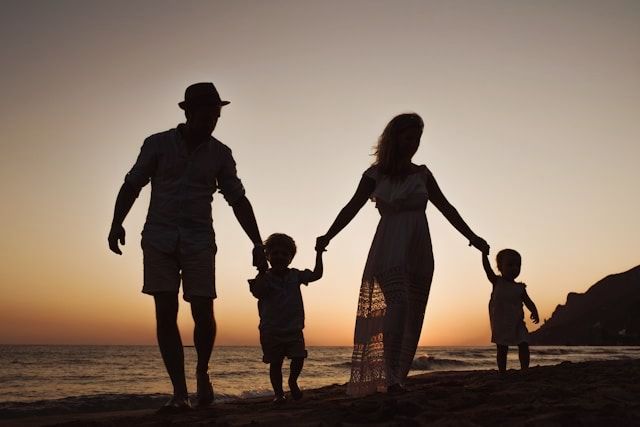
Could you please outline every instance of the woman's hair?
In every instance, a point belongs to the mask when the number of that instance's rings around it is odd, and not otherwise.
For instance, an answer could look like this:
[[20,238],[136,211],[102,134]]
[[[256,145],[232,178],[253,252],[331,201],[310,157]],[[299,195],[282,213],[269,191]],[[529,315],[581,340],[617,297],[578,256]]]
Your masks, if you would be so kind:
[[424,123],[421,117],[415,113],[405,113],[394,117],[387,125],[378,140],[374,154],[376,158],[374,164],[378,166],[382,174],[390,176],[396,176],[401,173],[399,161],[401,152],[398,142],[400,134],[405,130],[413,128],[423,131]]
[[265,246],[266,252],[268,252],[275,247],[282,247],[288,250],[292,259],[295,255],[297,250],[295,242],[291,237],[285,234],[281,233],[275,233],[270,235],[265,242]]
[[496,256],[496,261],[498,266],[500,266],[504,260],[512,256],[517,258],[521,260],[521,256],[516,250],[512,249],[503,249],[498,252]]

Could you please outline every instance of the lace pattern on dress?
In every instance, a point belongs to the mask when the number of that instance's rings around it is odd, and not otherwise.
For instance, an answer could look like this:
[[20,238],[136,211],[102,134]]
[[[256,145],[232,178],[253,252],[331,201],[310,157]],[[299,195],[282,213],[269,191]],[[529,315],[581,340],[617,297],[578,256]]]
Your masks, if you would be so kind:
[[423,320],[430,287],[430,277],[416,277],[401,267],[397,267],[371,277],[364,277],[360,291],[354,338],[354,349],[352,359],[351,378],[347,388],[347,394],[355,396],[360,396],[386,390],[387,386],[398,383],[403,383],[409,371],[415,354]]

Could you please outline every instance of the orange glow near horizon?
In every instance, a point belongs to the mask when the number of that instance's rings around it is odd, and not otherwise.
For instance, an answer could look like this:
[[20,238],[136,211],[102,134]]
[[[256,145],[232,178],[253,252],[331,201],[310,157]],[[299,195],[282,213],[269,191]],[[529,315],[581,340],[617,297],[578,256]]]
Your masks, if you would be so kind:
[[[292,265],[301,269],[313,266],[315,237],[324,233],[352,193],[371,160],[371,148],[387,122],[396,114],[415,110],[427,123],[415,163],[429,165],[445,194],[472,228],[492,245],[492,257],[500,248],[513,247],[524,256],[521,278],[545,320],[570,292],[584,292],[600,278],[638,266],[640,154],[640,56],[640,9],[631,3],[466,2],[406,1],[398,2],[341,1],[309,2],[208,2],[187,8],[177,3],[135,2],[74,4],[64,1],[31,5],[15,2],[3,6],[0,35],[3,64],[3,94],[0,104],[2,224],[0,284],[0,344],[155,344],[153,299],[141,293],[142,257],[139,242],[149,200],[149,187],[144,189],[125,222],[127,240],[122,257],[109,253],[106,241],[116,193],[147,135],[174,127],[185,118],[176,105],[189,83],[214,80],[223,98],[233,101],[224,108],[214,135],[231,147],[263,236],[282,231],[294,237],[300,250]],[[487,306],[491,290],[482,270],[480,257],[432,205],[428,209],[436,267],[420,345],[489,345],[490,336]],[[351,345],[360,278],[379,216],[370,203],[331,244],[325,255],[325,276],[303,290],[306,315],[305,339],[309,345]],[[258,345],[258,313],[246,281],[255,275],[250,258],[251,244],[221,197],[216,194],[213,207],[217,244],[217,345]],[[179,320],[185,345],[193,343],[189,306],[181,301]]]

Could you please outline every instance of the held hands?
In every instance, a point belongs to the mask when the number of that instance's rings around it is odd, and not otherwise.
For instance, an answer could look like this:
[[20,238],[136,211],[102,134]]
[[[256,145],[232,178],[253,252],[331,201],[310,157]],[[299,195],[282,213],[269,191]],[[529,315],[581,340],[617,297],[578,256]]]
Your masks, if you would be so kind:
[[122,255],[122,250],[119,248],[118,241],[121,245],[125,245],[125,232],[124,228],[120,225],[112,224],[108,237],[108,242],[110,250],[118,255]]
[[263,245],[255,245],[252,251],[252,255],[253,261],[252,265],[256,267],[259,272],[263,272],[268,269],[268,265]]
[[330,239],[324,235],[322,236],[317,237],[316,242],[315,250],[318,252],[322,252],[326,251],[326,247],[327,247],[330,241]]
[[539,317],[537,312],[532,312],[530,316],[530,317],[534,324],[538,324],[539,322]]
[[488,243],[482,238],[478,236],[475,236],[471,238],[469,242],[469,246],[473,246],[474,247],[480,251],[485,255],[489,254],[490,247]]

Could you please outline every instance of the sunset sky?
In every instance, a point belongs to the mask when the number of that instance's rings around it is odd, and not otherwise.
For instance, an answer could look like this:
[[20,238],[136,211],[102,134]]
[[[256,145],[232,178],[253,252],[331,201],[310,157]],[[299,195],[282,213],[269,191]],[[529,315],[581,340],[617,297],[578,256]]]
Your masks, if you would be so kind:
[[[142,294],[141,234],[151,189],[146,186],[125,222],[127,241],[122,257],[109,252],[106,240],[116,195],[146,136],[174,127],[185,119],[178,105],[188,84],[212,80],[230,105],[225,107],[214,135],[231,147],[264,238],[276,231],[292,235],[300,248],[292,266],[305,268],[313,266],[315,237],[325,232],[372,160],[372,148],[387,122],[396,114],[413,111],[424,117],[426,127],[415,162],[429,165],[444,192],[475,232],[491,243],[493,255],[506,246],[522,252],[523,264],[521,278],[545,319],[570,291],[582,292],[608,274],[625,271],[640,264],[640,196],[640,1],[336,1],[93,1],[3,1],[0,19],[1,94],[0,98],[1,192],[0,344],[155,344],[153,298]],[[436,268],[420,345],[489,345],[490,332],[487,308],[491,287],[483,273],[480,256],[432,205],[427,209],[433,240]],[[324,278],[303,290],[306,312],[305,336],[309,345],[351,345],[361,273],[379,216],[370,202],[327,249]],[[250,260],[251,244],[221,196],[214,197],[214,225],[217,235],[217,345],[258,344],[256,300],[250,295],[246,280],[256,275]],[[192,323],[187,305],[181,301],[180,323],[185,343],[190,345]]]

